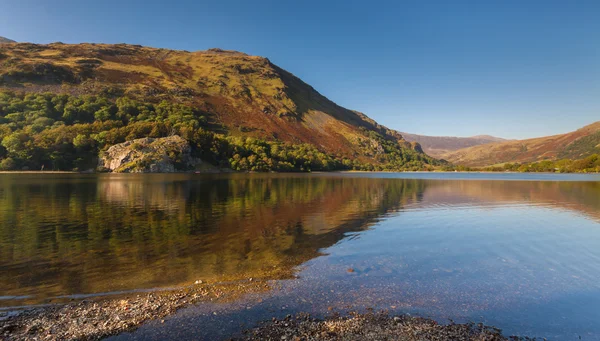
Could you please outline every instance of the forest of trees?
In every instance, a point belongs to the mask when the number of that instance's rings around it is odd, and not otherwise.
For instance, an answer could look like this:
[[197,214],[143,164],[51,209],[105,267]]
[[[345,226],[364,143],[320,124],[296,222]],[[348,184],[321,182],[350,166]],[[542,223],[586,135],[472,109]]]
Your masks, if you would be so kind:
[[278,141],[269,141],[248,137],[222,135],[209,130],[206,117],[202,113],[187,105],[163,101],[159,103],[142,102],[126,97],[55,94],[50,93],[30,94],[11,92],[0,92],[0,170],[88,170],[97,168],[99,155],[112,145],[142,137],[164,137],[177,134],[191,143],[193,155],[218,167],[242,171],[317,171],[340,170],[392,171],[409,170],[486,171],[547,172],[600,172],[600,157],[596,154],[580,160],[543,161],[532,163],[508,163],[502,166],[474,168],[444,164],[407,148],[400,148],[398,142],[388,140],[374,131],[363,131],[365,138],[376,142],[381,150],[376,153],[365,149],[365,154],[378,154],[373,157],[377,162],[360,162],[357,158],[351,159],[325,153],[310,144],[294,144]]
[[96,168],[98,155],[113,145],[138,138],[179,135],[190,142],[194,156],[220,167],[243,171],[307,171],[330,170],[420,170],[433,168],[430,164],[436,162],[427,156],[406,148],[399,148],[398,142],[386,140],[376,132],[365,132],[366,136],[378,142],[384,150],[375,164],[327,154],[308,144],[298,144],[219,134],[209,130],[206,117],[202,113],[187,105],[163,101],[159,103],[147,103],[126,97],[58,94],[46,93],[41,94],[9,92],[0,92],[0,170],[87,170]]

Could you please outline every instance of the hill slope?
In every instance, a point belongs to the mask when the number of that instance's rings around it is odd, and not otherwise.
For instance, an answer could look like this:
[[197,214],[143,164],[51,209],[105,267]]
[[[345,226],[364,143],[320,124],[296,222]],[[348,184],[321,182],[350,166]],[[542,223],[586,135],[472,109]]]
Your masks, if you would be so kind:
[[16,41],[0,36],[0,43],[13,43]]
[[504,139],[487,135],[481,135],[470,137],[431,136],[413,134],[401,132],[402,136],[409,142],[416,142],[420,144],[424,152],[434,157],[440,157],[445,154],[460,149],[495,142],[507,141]]
[[485,166],[510,162],[534,162],[543,160],[572,159],[580,159],[596,153],[600,153],[600,121],[599,121],[569,133],[544,137],[521,140],[514,140],[503,142],[483,145],[466,148],[443,154],[442,157],[451,162],[468,166]]
[[[118,100],[132,99],[145,104],[148,110],[137,108],[135,115],[128,113],[126,108],[116,107],[117,112],[99,120],[95,112],[89,112],[85,119],[73,119],[72,113],[60,112],[63,108],[54,108],[53,121],[59,119],[68,125],[109,121],[125,125],[140,121],[165,123],[165,119],[155,112],[154,108],[162,102],[184,106],[192,111],[196,122],[203,121],[202,129],[232,137],[249,137],[292,144],[308,144],[338,160],[381,165],[393,163],[395,168],[414,161],[413,166],[436,163],[433,159],[421,153],[418,144],[408,142],[398,133],[380,125],[363,114],[340,107],[295,76],[273,64],[266,58],[251,56],[239,52],[216,49],[196,52],[178,51],[130,45],[85,44],[69,45],[58,43],[43,45],[21,43],[3,46],[0,50],[0,89],[29,93],[43,93],[66,94],[80,99],[70,101],[81,110],[78,101],[86,101],[85,96],[92,95],[102,96],[102,101],[119,105]],[[109,104],[101,110],[113,112]],[[100,152],[109,146],[101,145]],[[5,110],[4,116],[12,114]],[[65,115],[71,117],[65,121]]]

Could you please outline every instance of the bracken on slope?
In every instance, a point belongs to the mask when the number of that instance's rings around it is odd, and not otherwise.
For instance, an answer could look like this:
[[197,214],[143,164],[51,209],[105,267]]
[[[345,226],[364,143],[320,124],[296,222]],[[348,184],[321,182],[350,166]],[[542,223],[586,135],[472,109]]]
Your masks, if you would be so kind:
[[513,140],[504,142],[481,145],[462,149],[441,155],[442,158],[454,163],[469,166],[485,166],[510,162],[535,162],[545,160],[570,159],[581,159],[591,155],[600,153],[600,121],[599,121],[569,133],[537,138],[522,140]]
[[44,45],[19,43],[3,45],[0,49],[0,90],[63,93],[74,95],[93,94],[116,94],[155,103],[165,100],[189,105],[206,117],[210,130],[232,136],[246,136],[268,140],[311,144],[320,150],[338,158],[348,158],[374,164],[383,163],[386,150],[381,143],[391,142],[398,149],[425,164],[434,164],[438,162],[423,154],[419,144],[405,141],[401,134],[378,124],[363,114],[337,105],[295,76],[271,63],[268,59],[237,52],[217,49],[195,52],[179,51],[122,44],[81,44],[73,45],[58,43]]

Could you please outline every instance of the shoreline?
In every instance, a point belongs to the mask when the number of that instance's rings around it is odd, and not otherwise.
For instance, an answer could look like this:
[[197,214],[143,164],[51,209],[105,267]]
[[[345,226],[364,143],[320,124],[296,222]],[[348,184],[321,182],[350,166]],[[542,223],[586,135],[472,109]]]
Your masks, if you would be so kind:
[[595,175],[600,174],[600,172],[526,172],[504,171],[483,171],[479,170],[475,171],[449,171],[435,170],[429,171],[425,170],[419,171],[373,171],[351,170],[313,171],[315,172],[278,172],[274,171],[266,172],[246,172],[229,170],[215,171],[193,171],[171,172],[160,173],[158,172],[123,172],[125,173],[113,172],[61,171],[25,171],[19,170],[17,171],[0,171],[0,174],[139,174],[137,175],[144,174],[319,174],[342,173],[415,173],[430,174],[434,173],[463,174],[572,174],[577,175],[584,174]]
[[0,174],[97,174],[95,173],[76,172],[74,171],[0,171]]
[[[134,331],[145,323],[169,317],[182,308],[204,303],[225,303],[248,294],[254,294],[272,290],[272,285],[268,282],[274,278],[265,277],[260,279],[250,278],[236,281],[209,283],[198,281],[194,284],[183,288],[117,297],[101,297],[69,303],[50,306],[26,308],[16,315],[6,314],[0,317],[0,338],[7,341],[22,340],[62,340],[66,339],[89,340],[98,340],[128,332]],[[384,339],[403,340],[455,340],[492,341],[525,340],[526,338],[503,336],[500,329],[479,323],[441,324],[432,319],[409,315],[389,315],[387,311],[383,310],[378,312],[335,314],[322,318],[314,318],[305,313],[289,315],[282,319],[273,318],[262,322],[249,329],[240,328],[236,335],[231,335],[227,340],[380,340]],[[322,312],[324,317],[329,312]]]
[[0,339],[8,341],[19,340],[98,340],[136,329],[146,322],[170,316],[180,309],[195,304],[213,302],[224,302],[235,299],[247,294],[264,292],[272,289],[268,281],[276,278],[270,276],[259,279],[250,278],[209,283],[199,280],[188,286],[172,289],[166,289],[134,294],[127,294],[111,296],[99,296],[74,302],[43,306],[21,307],[17,310],[8,308],[0,313]]

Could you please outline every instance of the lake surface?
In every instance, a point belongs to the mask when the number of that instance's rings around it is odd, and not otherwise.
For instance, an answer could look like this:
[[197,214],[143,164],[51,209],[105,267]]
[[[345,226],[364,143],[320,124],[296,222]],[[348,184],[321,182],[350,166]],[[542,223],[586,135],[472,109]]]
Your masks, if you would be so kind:
[[167,336],[193,340],[226,337],[243,326],[250,327],[257,321],[302,310],[319,315],[332,311],[387,309],[394,313],[412,313],[447,321],[480,321],[500,327],[508,334],[538,336],[558,340],[600,340],[600,175],[448,173],[325,173],[321,174],[138,175],[0,174],[0,308],[5,310],[20,306],[52,303],[92,296],[189,285],[198,279],[213,280],[256,276],[278,268],[294,270],[297,277],[274,281],[276,289],[224,304],[206,304],[185,309],[160,324],[150,322],[134,333],[122,335],[113,339],[163,339]]

